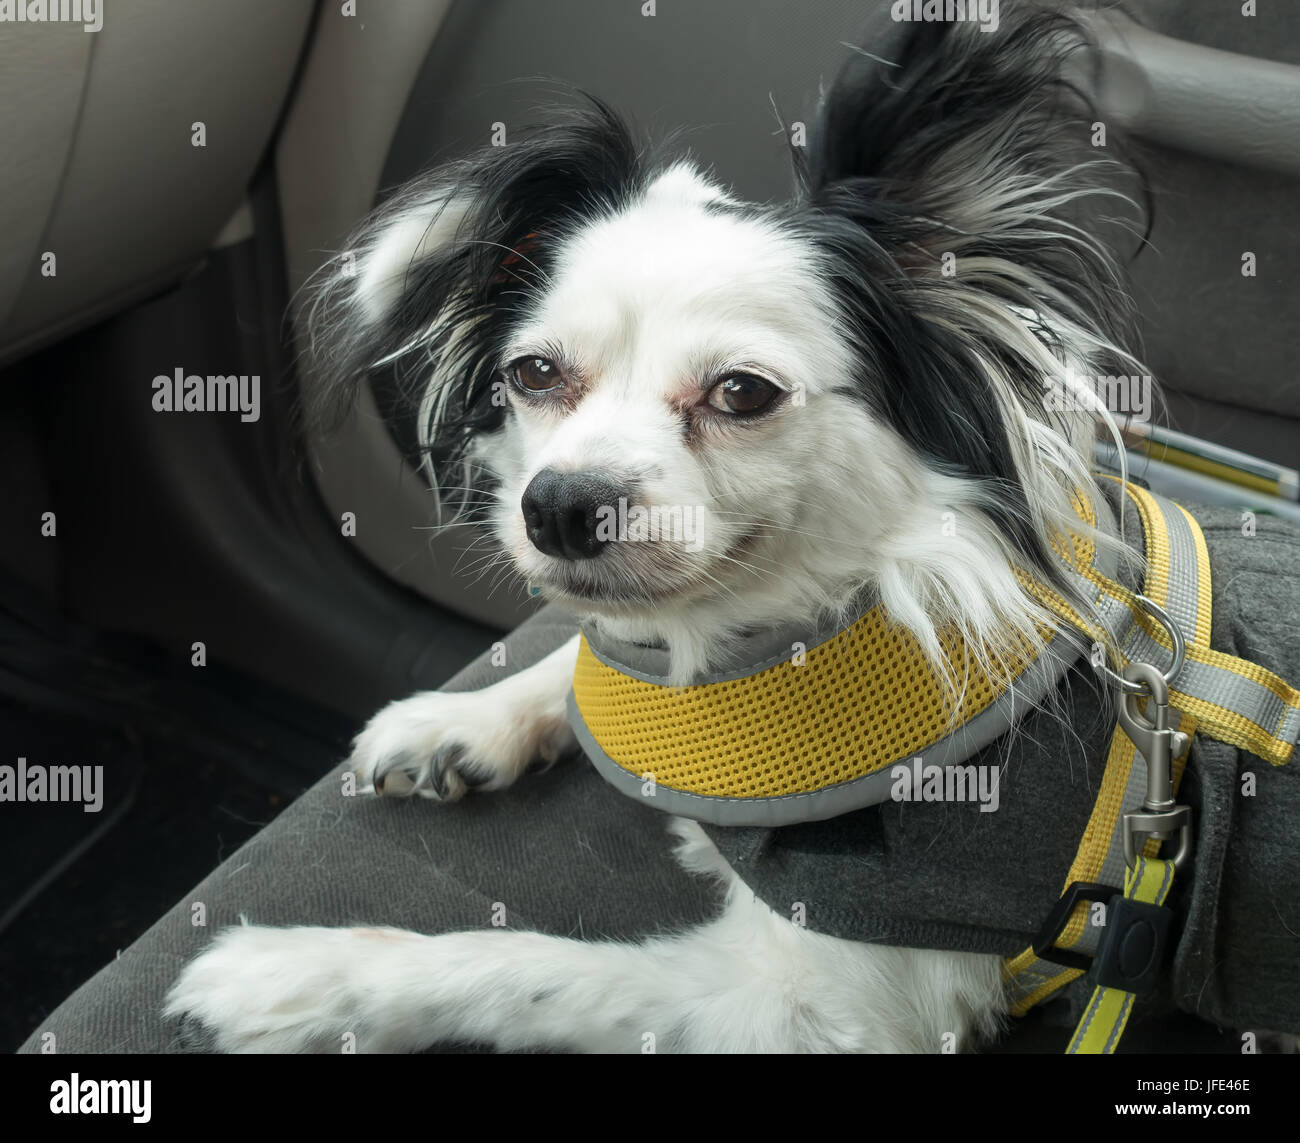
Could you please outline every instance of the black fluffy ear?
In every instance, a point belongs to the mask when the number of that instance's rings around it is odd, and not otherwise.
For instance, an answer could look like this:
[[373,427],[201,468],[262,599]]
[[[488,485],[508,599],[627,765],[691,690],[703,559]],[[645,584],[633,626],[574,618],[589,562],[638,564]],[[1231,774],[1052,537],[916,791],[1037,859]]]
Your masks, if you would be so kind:
[[1025,307],[1044,300],[1082,324],[1098,324],[1098,290],[1118,285],[1114,259],[1080,224],[1087,207],[1122,198],[1115,184],[1124,180],[1124,165],[1114,159],[1116,140],[1101,148],[1093,145],[1092,125],[1097,117],[1086,94],[1071,77],[1085,78],[1095,57],[1086,31],[1077,20],[1033,0],[1003,0],[997,29],[988,32],[976,21],[902,22],[883,18],[895,5],[881,4],[878,36],[849,59],[823,103],[821,119],[798,175],[805,200],[859,222],[901,269],[918,276],[961,277],[963,261],[981,260],[972,279],[988,292]]
[[[806,157],[795,157],[799,196],[795,216],[823,255],[845,328],[863,360],[861,396],[934,466],[987,484],[990,518],[1028,564],[1052,579],[1058,567],[1047,542],[1055,527],[1042,507],[1057,495],[1044,489],[1044,471],[1070,487],[1088,478],[1077,453],[1064,448],[1047,456],[1029,422],[1052,423],[1058,415],[1046,408],[1044,381],[1063,359],[1108,375],[1133,362],[1130,310],[1118,262],[1082,221],[1085,203],[1126,198],[1113,185],[1123,166],[1091,146],[1089,103],[1066,76],[1085,73],[1089,42],[1080,25],[1057,10],[1003,0],[998,29],[986,32],[975,22],[899,22],[886,18],[862,50],[854,54],[826,97]],[[1079,439],[1078,419],[1054,424],[1063,440]]]
[[306,358],[311,384],[311,412],[319,423],[336,420],[349,407],[360,382],[377,370],[386,370],[408,417],[423,416],[420,439],[436,464],[457,457],[471,433],[499,426],[505,408],[493,384],[499,379],[497,355],[506,331],[545,284],[558,247],[580,222],[620,206],[643,185],[641,157],[627,127],[605,104],[587,96],[582,107],[556,109],[549,124],[415,179],[380,207],[353,235],[344,251],[323,268],[309,286]]

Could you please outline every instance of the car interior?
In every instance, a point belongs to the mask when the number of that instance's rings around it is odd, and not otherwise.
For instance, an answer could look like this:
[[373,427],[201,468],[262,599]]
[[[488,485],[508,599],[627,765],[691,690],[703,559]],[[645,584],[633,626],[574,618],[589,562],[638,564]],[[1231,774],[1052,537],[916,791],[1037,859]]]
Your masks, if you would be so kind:
[[[391,379],[376,370],[346,419],[325,429],[301,414],[316,381],[302,363],[303,287],[365,215],[413,175],[531,122],[574,88],[593,93],[656,136],[684,127],[684,142],[744,199],[780,200],[791,186],[783,123],[807,119],[862,22],[857,0],[703,0],[681,7],[630,0],[223,0],[104,0],[100,31],[71,22],[0,23],[0,217],[0,734],[3,758],[105,765],[103,811],[65,805],[0,806],[0,1044],[16,1051],[66,997],[147,932],[159,917],[347,757],[349,739],[386,702],[440,685],[539,608],[524,584],[484,560],[484,537],[470,528],[439,529],[411,417]],[[1300,258],[1300,6],[1192,0],[1129,0],[1092,16],[1104,60],[1095,95],[1102,117],[1131,137],[1155,204],[1150,240],[1131,263],[1146,359],[1162,385],[1165,408],[1126,440],[1130,470],[1161,490],[1300,519],[1300,382],[1295,367]],[[254,378],[257,407],[246,416],[159,410],[153,381],[180,373]],[[1213,1029],[1188,1024],[1136,1029],[1130,1049],[1225,1050]],[[1027,1019],[1003,1050],[1058,1050],[1047,1017]]]

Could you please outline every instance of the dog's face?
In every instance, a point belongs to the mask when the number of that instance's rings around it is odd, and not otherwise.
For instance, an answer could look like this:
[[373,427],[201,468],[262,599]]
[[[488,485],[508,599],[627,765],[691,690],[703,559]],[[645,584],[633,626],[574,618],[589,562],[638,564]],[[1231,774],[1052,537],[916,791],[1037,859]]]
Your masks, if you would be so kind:
[[[835,329],[835,306],[812,248],[768,217],[734,203],[687,166],[676,166],[657,178],[625,209],[582,225],[553,250],[546,287],[506,333],[500,356],[511,411],[502,438],[482,452],[501,480],[492,527],[527,581],[597,612],[629,614],[728,595],[738,609],[808,590],[798,571],[801,547],[824,563],[840,548],[843,568],[860,559],[909,476],[901,442],[852,395],[853,354]],[[870,494],[845,496],[839,475],[849,466]]]

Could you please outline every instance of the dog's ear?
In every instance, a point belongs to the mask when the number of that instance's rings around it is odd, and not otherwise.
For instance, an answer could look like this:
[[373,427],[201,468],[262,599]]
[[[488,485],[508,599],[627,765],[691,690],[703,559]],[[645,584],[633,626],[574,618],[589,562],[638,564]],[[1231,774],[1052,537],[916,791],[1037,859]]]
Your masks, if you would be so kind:
[[881,36],[851,56],[823,103],[821,116],[799,175],[807,201],[858,222],[907,275],[966,282],[1028,309],[1044,302],[1082,324],[1097,324],[1097,288],[1114,284],[1114,261],[1106,249],[1078,225],[1082,210],[1104,202],[1113,213],[1125,182],[1124,164],[1116,160],[1119,141],[1100,135],[1085,87],[1097,58],[1082,24],[1061,12],[1024,0],[1002,4],[1003,16],[993,27],[975,22],[885,22]]
[[1047,502],[1063,503],[1043,471],[1065,486],[1088,480],[1079,449],[1081,427],[1046,407],[1044,381],[1066,362],[1104,374],[1134,362],[1124,347],[1133,343],[1131,312],[1117,260],[1077,213],[1090,201],[1131,201],[1113,185],[1124,169],[1109,150],[1094,149],[1088,100],[1073,80],[1087,76],[1089,40],[1077,21],[1040,5],[1004,3],[996,30],[971,22],[897,22],[890,20],[850,60],[826,96],[805,157],[796,152],[797,214],[824,255],[833,290],[843,306],[842,323],[864,360],[862,395],[918,452],[942,470],[976,478],[988,486],[988,516],[1029,563],[1051,577],[1057,565],[1043,537],[1055,528]]
[[638,148],[626,125],[603,103],[586,96],[583,106],[554,109],[547,125],[417,178],[375,211],[308,286],[306,359],[311,378],[310,413],[326,425],[347,410],[361,380],[377,370],[387,369],[413,420],[419,409],[422,440],[435,451],[452,452],[474,431],[496,427],[504,414],[494,359],[506,329],[545,285],[558,245],[582,220],[617,206],[640,187],[641,163]]

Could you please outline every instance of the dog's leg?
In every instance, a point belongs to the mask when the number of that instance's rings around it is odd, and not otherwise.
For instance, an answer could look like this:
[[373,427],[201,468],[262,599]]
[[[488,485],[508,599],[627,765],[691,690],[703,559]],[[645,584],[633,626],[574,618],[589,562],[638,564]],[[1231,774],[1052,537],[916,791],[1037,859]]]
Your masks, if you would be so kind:
[[577,635],[540,661],[481,690],[469,692],[423,692],[389,705],[372,718],[355,740],[350,763],[358,775],[363,790],[395,794],[414,794],[448,801],[457,799],[470,787],[497,790],[512,784],[532,763],[550,764],[577,747],[566,718],[565,702],[572,680],[578,642]]
[[641,944],[591,943],[530,933],[488,931],[429,936],[389,929],[238,928],[225,931],[182,975],[169,997],[167,1015],[186,1014],[209,1031],[218,1049],[229,1051],[411,1051],[438,1042],[481,1042],[500,1049],[555,1048],[583,1051],[802,1051],[939,1052],[963,1048],[996,1031],[1004,1003],[999,957],[897,949],[845,941],[809,932],[770,910],[734,879],[722,917],[679,936],[653,939]]

